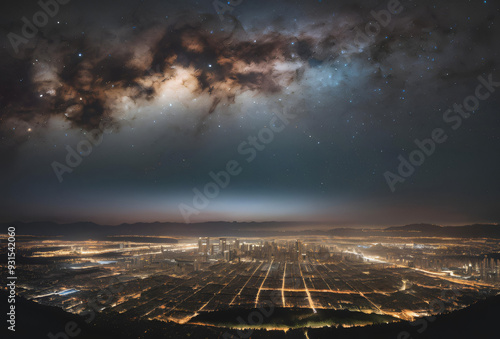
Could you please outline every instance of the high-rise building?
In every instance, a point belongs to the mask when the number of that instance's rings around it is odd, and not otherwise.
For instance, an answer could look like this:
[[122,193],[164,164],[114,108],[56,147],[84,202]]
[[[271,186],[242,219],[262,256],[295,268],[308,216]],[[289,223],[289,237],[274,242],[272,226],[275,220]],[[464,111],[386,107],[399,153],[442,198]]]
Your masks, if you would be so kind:
[[224,253],[227,249],[227,239],[225,238],[220,238],[219,241],[219,252],[224,254]]
[[210,241],[209,238],[204,238],[200,237],[198,241],[198,252],[201,253],[206,256],[208,254],[210,243],[209,245]]

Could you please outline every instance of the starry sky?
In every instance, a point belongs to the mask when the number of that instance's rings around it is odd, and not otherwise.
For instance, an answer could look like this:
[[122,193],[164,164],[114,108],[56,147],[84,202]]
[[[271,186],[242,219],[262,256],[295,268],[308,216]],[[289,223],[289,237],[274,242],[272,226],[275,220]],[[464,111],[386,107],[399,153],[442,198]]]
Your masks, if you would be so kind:
[[[42,0],[43,6],[32,0],[2,4],[0,31],[1,40],[0,115],[0,221],[91,221],[109,224],[162,221],[196,222],[214,220],[243,221],[311,221],[340,226],[394,225],[421,222],[453,225],[500,220],[500,139],[499,128],[500,71],[499,66],[500,4],[490,1],[466,0],[421,1],[300,0],[238,0],[225,2],[206,0],[132,0],[114,1]],[[427,153],[420,149],[415,139],[428,146]]]

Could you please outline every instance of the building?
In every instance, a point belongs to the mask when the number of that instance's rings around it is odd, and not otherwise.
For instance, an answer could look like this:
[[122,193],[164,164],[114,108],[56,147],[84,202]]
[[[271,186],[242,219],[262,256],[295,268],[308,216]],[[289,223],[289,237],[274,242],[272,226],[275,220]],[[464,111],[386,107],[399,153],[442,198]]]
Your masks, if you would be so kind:
[[225,238],[220,238],[219,241],[219,253],[225,254],[224,253],[227,249],[228,251],[227,244],[227,239]]

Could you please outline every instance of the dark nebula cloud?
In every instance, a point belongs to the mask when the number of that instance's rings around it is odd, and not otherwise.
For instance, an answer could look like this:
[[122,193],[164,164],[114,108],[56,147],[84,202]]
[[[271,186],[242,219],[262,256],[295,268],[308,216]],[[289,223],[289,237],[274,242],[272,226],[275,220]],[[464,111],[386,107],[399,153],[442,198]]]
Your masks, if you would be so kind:
[[[18,118],[29,122],[38,116],[65,115],[74,127],[89,129],[97,127],[102,117],[113,116],[112,101],[122,94],[136,100],[152,101],[158,93],[158,86],[177,76],[176,68],[190,69],[197,83],[191,90],[195,96],[207,91],[213,99],[208,113],[212,113],[220,102],[232,103],[235,96],[245,91],[253,91],[258,94],[279,93],[283,87],[298,80],[306,67],[313,67],[358,54],[364,49],[369,49],[374,63],[384,61],[394,48],[395,44],[437,27],[436,19],[428,18],[428,13],[420,14],[427,19],[415,18],[411,21],[395,19],[391,26],[391,39],[378,33],[372,41],[366,41],[358,35],[363,21],[353,13],[361,10],[355,5],[346,15],[353,18],[352,22],[336,21],[314,23],[285,29],[284,17],[272,18],[266,28],[272,32],[247,32],[240,21],[233,15],[223,22],[214,14],[185,13],[166,23],[144,23],[134,26],[132,32],[118,33],[104,30],[95,35],[83,35],[76,39],[67,38],[64,26],[52,28],[44,37],[37,37],[36,48],[24,51],[24,61],[15,63],[15,68],[11,70],[5,85],[11,91],[2,93],[2,119]],[[283,28],[282,32],[269,29],[275,26]],[[427,44],[431,38],[427,37],[420,41]],[[450,33],[450,29],[439,32],[445,35]],[[114,31],[126,31],[122,26]],[[156,76],[152,82],[144,80]],[[46,96],[41,100],[36,93]],[[288,65],[278,68],[279,63]],[[17,83],[18,78],[22,79],[22,84]]]
[[[485,149],[498,150],[500,142],[493,128],[498,125],[498,96],[496,92],[467,123],[418,174],[410,178],[396,195],[389,192],[382,173],[397,167],[397,156],[412,151],[413,139],[428,137],[433,128],[441,126],[443,111],[473,93],[478,77],[492,74],[498,79],[498,27],[499,6],[492,2],[420,1],[400,1],[401,12],[383,17],[390,1],[245,1],[221,19],[209,1],[72,1],[62,6],[16,54],[8,37],[9,32],[21,33],[23,15],[30,19],[39,6],[25,1],[7,5],[2,17],[1,33],[0,124],[3,184],[14,198],[8,203],[11,211],[21,211],[25,205],[35,206],[28,218],[138,220],[145,219],[150,207],[152,220],[178,219],[177,204],[189,200],[192,189],[209,181],[208,173],[236,156],[239,143],[269,124],[275,110],[289,109],[301,117],[261,154],[258,162],[253,163],[200,219],[246,219],[254,201],[268,202],[283,199],[283,206],[272,212],[263,207],[261,218],[286,219],[286,212],[301,210],[305,220],[333,220],[356,224],[388,222],[384,215],[394,215],[393,223],[414,221],[447,222],[498,221],[497,202],[490,202],[500,185],[491,175],[499,166],[498,160],[485,159]],[[73,147],[91,131],[100,130],[103,122],[112,123],[113,133],[103,136],[103,142],[60,186],[49,165],[56,159],[64,159],[66,145]],[[109,217],[128,208],[112,207],[107,215],[103,207],[118,196],[124,198],[123,206],[135,206],[137,216]],[[72,217],[62,212],[71,196],[83,205]],[[0,215],[3,219],[23,218],[22,212],[11,212]],[[453,178],[468,175],[472,181],[455,185]],[[444,202],[443,213],[436,212],[434,198]],[[488,163],[479,170],[470,164]],[[463,206],[472,206],[466,214]]]

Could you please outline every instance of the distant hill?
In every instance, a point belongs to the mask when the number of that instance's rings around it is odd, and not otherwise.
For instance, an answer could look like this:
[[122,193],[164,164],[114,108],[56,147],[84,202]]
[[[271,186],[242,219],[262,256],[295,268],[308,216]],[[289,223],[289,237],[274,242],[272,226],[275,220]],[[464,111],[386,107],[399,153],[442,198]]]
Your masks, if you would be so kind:
[[[408,224],[410,225],[401,226],[389,227],[384,230],[389,231],[407,231],[426,232],[435,232],[443,228],[442,226],[431,224]],[[452,226],[446,226],[449,227],[454,227]]]
[[33,222],[29,223],[17,222],[0,224],[6,229],[10,224],[16,226],[16,235],[27,235],[51,237],[59,236],[63,236],[67,239],[75,240],[92,239],[104,239],[110,236],[124,236],[128,235],[151,236],[210,236],[214,237],[221,236],[261,236],[263,231],[266,235],[282,235],[282,231],[274,231],[266,232],[261,229],[274,229],[278,228],[285,229],[289,227],[293,228],[301,224],[290,222],[264,222],[260,223],[254,222],[212,222],[188,224],[180,223],[162,223],[158,222],[150,223],[139,223],[129,224],[125,223],[117,226],[101,225],[90,222],[81,222],[66,224],[60,224],[52,222]]
[[386,232],[394,233],[395,234],[399,232],[408,233],[412,232],[421,234],[425,236],[450,237],[465,238],[500,238],[500,225],[490,224],[477,224],[462,226],[442,226],[426,224],[414,224],[398,227],[390,227],[385,229]]
[[2,224],[4,229],[9,225],[15,225],[17,235],[24,235],[55,237],[61,236],[68,240],[103,239],[114,236],[155,236],[159,237],[194,236],[206,236],[213,237],[226,236],[249,237],[269,237],[311,235],[328,236],[363,237],[373,236],[406,237],[440,237],[463,238],[481,238],[500,239],[500,225],[490,224],[478,224],[463,226],[441,226],[429,224],[414,224],[402,226],[375,229],[345,228],[336,228],[329,230],[314,230],[315,224],[296,222],[212,222],[188,224],[178,223],[163,223],[159,222],[151,223],[122,224],[117,226],[101,225],[90,222],[81,222],[66,224],[59,224],[51,222],[35,222],[29,223],[15,222]]

